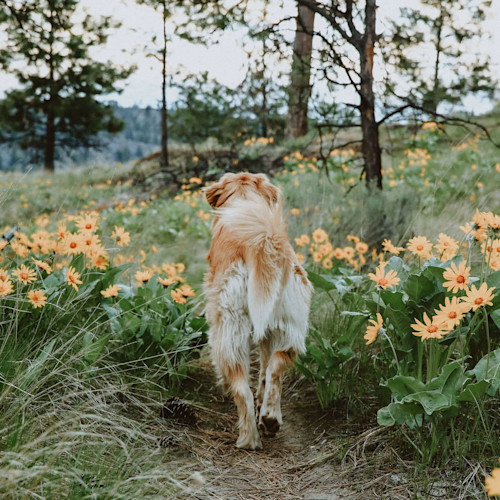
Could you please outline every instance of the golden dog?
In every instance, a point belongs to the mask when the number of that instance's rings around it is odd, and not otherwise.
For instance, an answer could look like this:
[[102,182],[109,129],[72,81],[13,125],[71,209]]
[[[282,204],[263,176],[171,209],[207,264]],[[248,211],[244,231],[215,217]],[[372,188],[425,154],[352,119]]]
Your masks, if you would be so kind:
[[[282,423],[281,404],[282,377],[285,370],[305,348],[311,290],[311,285],[290,244],[283,220],[279,190],[262,174],[224,174],[221,180],[205,189],[206,199],[213,208],[212,241],[208,256],[209,270],[205,280],[206,306],[212,360],[217,372],[233,396],[239,415],[239,435],[236,447],[254,450],[262,447],[258,428],[265,435],[274,436]],[[254,407],[254,399],[249,384],[250,349],[253,342],[260,348],[260,372],[256,397],[257,417]]]

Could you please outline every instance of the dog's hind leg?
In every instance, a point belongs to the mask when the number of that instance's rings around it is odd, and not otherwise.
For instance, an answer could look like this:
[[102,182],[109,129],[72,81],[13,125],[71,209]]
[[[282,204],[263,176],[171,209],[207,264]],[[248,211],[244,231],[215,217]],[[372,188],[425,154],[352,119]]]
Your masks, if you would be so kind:
[[276,351],[271,355],[266,372],[264,397],[259,417],[259,428],[266,436],[274,436],[278,431],[282,424],[281,405],[282,379],[285,371],[293,362],[296,356],[296,352],[292,348],[285,351]]
[[248,382],[248,367],[242,364],[237,364],[231,367],[222,365],[221,370],[232,395],[238,410],[239,422],[239,436],[236,445],[239,448],[254,450],[263,448],[256,424],[253,395]]

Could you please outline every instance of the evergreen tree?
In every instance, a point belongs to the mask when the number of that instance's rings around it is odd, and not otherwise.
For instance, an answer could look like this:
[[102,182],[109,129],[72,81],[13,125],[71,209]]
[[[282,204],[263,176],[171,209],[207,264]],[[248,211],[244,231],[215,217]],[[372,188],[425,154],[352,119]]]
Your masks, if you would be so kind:
[[308,133],[308,103],[311,90],[310,79],[313,35],[315,11],[308,8],[302,5],[298,5],[298,12],[296,20],[296,31],[293,49],[293,54],[289,95],[289,104],[286,134],[288,138],[298,138]]
[[386,62],[395,67],[395,71],[389,73],[397,74],[397,80],[389,79],[389,92],[391,96],[403,87],[411,100],[435,114],[440,103],[458,103],[468,94],[481,92],[491,97],[496,87],[496,83],[491,72],[490,57],[479,51],[478,42],[485,37],[480,23],[485,19],[491,0],[421,0],[413,6],[400,9],[399,19],[392,22],[392,28],[385,38],[383,44]]
[[16,76],[21,87],[9,92],[0,104],[0,140],[17,142],[21,148],[42,152],[45,169],[53,172],[56,152],[59,147],[96,146],[95,135],[102,130],[118,132],[124,124],[113,116],[112,107],[97,101],[98,97],[117,91],[116,83],[129,75],[131,70],[117,67],[110,62],[104,63],[91,60],[89,53],[92,48],[105,44],[109,30],[116,27],[109,17],[95,18],[77,11],[78,0],[27,0],[20,2],[9,0],[0,0],[0,25],[5,31],[5,41],[0,49],[0,62],[3,68]]

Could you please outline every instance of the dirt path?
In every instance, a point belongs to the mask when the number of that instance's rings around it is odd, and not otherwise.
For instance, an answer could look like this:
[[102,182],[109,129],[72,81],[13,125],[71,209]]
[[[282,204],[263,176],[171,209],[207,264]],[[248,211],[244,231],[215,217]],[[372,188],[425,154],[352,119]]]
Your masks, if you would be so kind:
[[310,391],[306,394],[289,378],[285,382],[282,407],[284,423],[277,436],[263,440],[264,450],[251,452],[235,449],[235,442],[237,437],[236,422],[236,409],[230,398],[223,396],[220,389],[215,386],[215,381],[211,378],[209,387],[204,384],[210,398],[209,408],[198,412],[201,418],[196,430],[186,432],[191,442],[191,458],[195,459],[187,466],[190,473],[185,483],[189,488],[184,498],[209,499],[281,499],[331,500],[352,497],[340,480],[339,450],[325,437],[326,417],[319,411],[316,399]]

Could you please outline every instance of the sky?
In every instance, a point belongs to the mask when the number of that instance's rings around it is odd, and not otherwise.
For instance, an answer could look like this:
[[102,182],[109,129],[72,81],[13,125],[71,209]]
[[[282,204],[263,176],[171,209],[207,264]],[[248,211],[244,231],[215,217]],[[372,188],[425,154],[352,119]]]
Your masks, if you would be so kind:
[[[110,60],[115,63],[126,65],[133,64],[138,68],[121,86],[124,92],[109,97],[124,106],[158,106],[161,89],[161,69],[157,60],[146,55],[154,46],[151,41],[154,36],[161,37],[161,16],[150,7],[136,4],[133,0],[80,0],[80,7],[95,15],[109,15],[122,23],[121,28],[111,35],[105,47],[101,47],[92,55],[101,60]],[[245,77],[247,55],[242,45],[243,33],[241,29],[217,35],[218,39],[208,47],[193,44],[175,38],[170,42],[168,63],[174,78],[180,81],[185,74],[208,71],[209,75],[223,84],[235,88]],[[483,27],[492,34],[491,40],[483,44],[480,50],[490,54],[497,73],[500,77],[500,0],[493,0],[488,18]],[[378,31],[384,28],[386,18],[393,16],[400,6],[411,4],[411,0],[379,0],[378,20]],[[16,85],[15,79],[10,75],[0,73],[0,94]],[[491,107],[490,103],[470,98],[465,106],[476,111],[485,111]],[[292,0],[284,0],[284,11],[271,12],[271,16],[294,15],[296,7]],[[170,90],[170,99],[175,98],[175,91]],[[294,24],[288,24],[290,35]],[[337,97],[349,99],[349,94]]]

